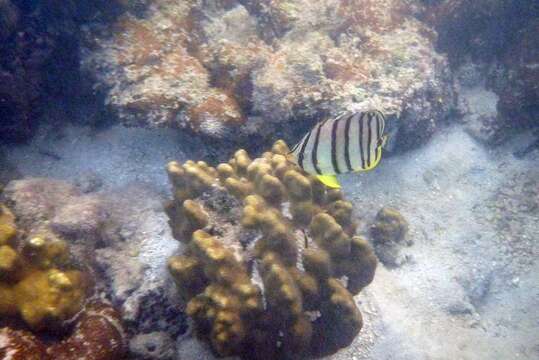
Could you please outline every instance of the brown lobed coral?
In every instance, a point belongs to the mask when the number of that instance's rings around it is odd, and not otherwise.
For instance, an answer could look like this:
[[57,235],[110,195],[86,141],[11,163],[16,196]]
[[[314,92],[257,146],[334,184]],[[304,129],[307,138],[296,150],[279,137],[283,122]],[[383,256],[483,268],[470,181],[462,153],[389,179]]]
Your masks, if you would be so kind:
[[[75,264],[67,243],[45,227],[28,234],[16,227],[15,217],[8,208],[0,204],[0,326],[4,326],[0,331],[0,358],[8,357],[14,359],[69,359],[82,358],[92,360],[120,359],[125,351],[125,337],[119,316],[111,306],[100,302],[87,304],[93,289],[93,281],[89,271],[83,270],[84,266]],[[67,333],[63,340],[55,342],[41,334],[55,335]],[[67,331],[74,322],[76,327],[71,331]],[[33,330],[33,334],[23,328]]]
[[169,269],[176,282],[180,295],[187,305],[187,314],[193,318],[197,336],[210,343],[213,350],[219,356],[235,355],[248,359],[268,359],[324,356],[335,352],[351,343],[362,327],[362,318],[353,297],[372,281],[376,265],[376,257],[366,240],[354,235],[356,226],[352,218],[352,204],[344,200],[340,191],[326,189],[318,180],[304,173],[287,159],[289,149],[283,141],[277,141],[269,152],[254,160],[243,150],[238,150],[230,161],[214,168],[203,162],[169,163],[167,169],[175,196],[166,209],[175,238],[187,245],[183,254],[169,258]]
[[413,242],[408,236],[409,224],[402,214],[396,209],[388,207],[383,207],[377,214],[373,222],[370,226],[370,233],[376,255],[383,264],[389,267],[397,267],[410,260],[409,256],[400,254],[400,251],[403,246],[411,246]]

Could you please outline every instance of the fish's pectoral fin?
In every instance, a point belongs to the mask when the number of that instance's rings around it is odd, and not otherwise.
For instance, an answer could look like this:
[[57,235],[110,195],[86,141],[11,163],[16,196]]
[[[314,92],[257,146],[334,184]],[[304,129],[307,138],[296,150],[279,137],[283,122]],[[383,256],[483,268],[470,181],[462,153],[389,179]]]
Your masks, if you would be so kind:
[[338,189],[341,187],[335,175],[316,175],[317,179],[325,185],[330,188]]

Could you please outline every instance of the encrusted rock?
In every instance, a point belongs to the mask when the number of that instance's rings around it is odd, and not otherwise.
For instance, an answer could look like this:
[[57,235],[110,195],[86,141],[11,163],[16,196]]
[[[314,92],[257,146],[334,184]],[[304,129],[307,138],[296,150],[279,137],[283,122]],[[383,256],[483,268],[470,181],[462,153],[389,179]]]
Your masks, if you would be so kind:
[[[166,126],[185,128],[202,135],[222,139],[269,140],[278,128],[291,138],[297,128],[307,128],[311,121],[346,110],[379,108],[392,118],[398,118],[402,135],[398,143],[401,147],[412,147],[427,140],[454,104],[445,58],[433,50],[434,32],[415,18],[412,7],[396,0],[312,1],[243,1],[235,0],[215,2],[152,0],[142,18],[128,12],[106,31],[90,28],[82,59],[83,68],[96,77],[96,87],[105,91],[107,103],[127,125]],[[298,123],[291,127],[282,126],[291,122]]]

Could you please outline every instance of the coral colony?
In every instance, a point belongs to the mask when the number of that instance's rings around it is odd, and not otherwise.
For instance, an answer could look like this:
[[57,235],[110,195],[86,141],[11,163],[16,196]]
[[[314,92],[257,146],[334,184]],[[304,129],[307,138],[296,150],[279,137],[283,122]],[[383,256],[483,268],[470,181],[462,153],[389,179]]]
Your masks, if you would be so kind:
[[259,158],[252,160],[245,150],[238,150],[230,161],[214,168],[203,162],[170,163],[167,168],[173,188],[174,200],[169,203],[167,210],[174,236],[188,246],[184,254],[170,258],[169,269],[175,280],[182,298],[187,304],[187,314],[193,318],[198,337],[209,342],[214,352],[220,356],[238,355],[246,359],[273,359],[300,356],[320,356],[334,353],[350,344],[362,328],[362,317],[352,297],[372,281],[376,265],[376,258],[371,248],[363,238],[354,235],[356,225],[351,219],[352,206],[338,190],[330,190],[285,158],[289,150],[284,141],[279,141]]

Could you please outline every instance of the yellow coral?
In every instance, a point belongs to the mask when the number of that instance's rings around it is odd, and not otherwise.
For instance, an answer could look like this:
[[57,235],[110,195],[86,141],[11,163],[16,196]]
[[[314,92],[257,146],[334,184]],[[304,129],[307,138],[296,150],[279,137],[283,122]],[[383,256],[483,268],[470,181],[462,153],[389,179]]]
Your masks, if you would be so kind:
[[171,182],[174,186],[175,192],[175,199],[179,201],[196,197],[215,183],[218,175],[217,170],[211,167],[206,163],[202,161],[194,162],[189,160],[183,164],[174,161],[169,163],[167,166],[167,171]]
[[[88,290],[89,280],[82,272],[69,266],[69,250],[66,243],[47,233],[24,240],[20,254],[17,250],[16,244],[0,246],[0,316],[19,316],[32,328],[37,329],[58,325],[74,316],[82,309]],[[0,216],[0,221],[7,218]],[[4,207],[3,214],[8,213]]]
[[351,238],[345,234],[342,228],[332,216],[326,213],[318,213],[312,220],[309,228],[312,236],[319,246],[327,250],[335,258],[347,256],[350,252]]
[[15,217],[8,208],[0,204],[0,246],[6,245],[15,238],[16,234]]
[[38,270],[29,272],[14,288],[15,300],[17,302],[19,313],[28,325],[33,328],[40,328],[51,325],[47,322],[51,322],[55,325],[69,319],[78,313],[82,308],[84,300],[86,296],[86,287],[85,280],[82,273],[76,270],[68,271],[61,271],[55,268],[47,270]]
[[193,232],[206,226],[209,220],[206,211],[196,202],[188,199],[184,201],[179,208],[177,207],[178,203],[174,202],[168,204],[165,209],[169,217],[173,235],[177,239],[186,242],[190,241],[191,236]]
[[[181,296],[187,303],[187,314],[193,318],[197,335],[210,343],[214,351],[221,356],[236,355],[251,359],[282,358],[284,353],[299,356],[318,356],[332,353],[349,344],[359,331],[362,325],[361,316],[352,297],[373,280],[376,260],[371,248],[363,238],[353,237],[356,226],[352,218],[352,204],[344,200],[342,192],[327,189],[313,177],[305,173],[288,159],[289,148],[281,139],[273,145],[272,150],[253,160],[245,150],[238,150],[229,162],[221,164],[215,169],[203,164],[187,162],[183,165],[172,162],[168,168],[175,195],[167,211],[175,237],[188,244],[185,254],[169,259],[169,269],[175,280]],[[215,203],[207,203],[208,196],[199,196],[212,188],[218,189],[217,193],[234,200],[236,204],[221,211],[215,208]],[[307,311],[320,312],[320,318],[314,321],[309,318]],[[346,284],[337,279],[347,277]]]

